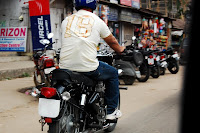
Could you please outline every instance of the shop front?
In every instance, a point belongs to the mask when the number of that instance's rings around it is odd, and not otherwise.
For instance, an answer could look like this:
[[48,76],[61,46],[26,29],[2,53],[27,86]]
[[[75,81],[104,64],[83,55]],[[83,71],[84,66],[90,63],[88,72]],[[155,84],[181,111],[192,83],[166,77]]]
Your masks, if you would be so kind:
[[120,17],[119,19],[121,23],[122,27],[121,34],[122,32],[121,37],[122,42],[126,41],[128,42],[124,45],[127,46],[125,45],[130,45],[132,42],[132,37],[134,36],[134,32],[135,28],[137,25],[141,25],[141,18],[140,14],[136,13],[134,13],[130,10],[124,9],[122,9],[120,13]]
[[139,42],[140,46],[144,48],[151,48],[153,50],[157,48],[164,49],[166,49],[169,45],[170,32],[168,23],[163,19],[165,18],[159,18],[155,16],[156,17],[147,18],[143,18],[142,21],[142,25],[139,29],[139,26],[135,31],[136,36],[138,37],[140,41]]

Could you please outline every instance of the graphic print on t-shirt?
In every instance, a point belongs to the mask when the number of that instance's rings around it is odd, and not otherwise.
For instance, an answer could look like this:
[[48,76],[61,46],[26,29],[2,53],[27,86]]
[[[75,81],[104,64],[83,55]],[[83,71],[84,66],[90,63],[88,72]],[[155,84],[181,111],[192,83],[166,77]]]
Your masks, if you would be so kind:
[[68,22],[66,28],[65,35],[64,37],[66,38],[72,36],[70,35],[75,35],[79,37],[84,37],[86,38],[91,35],[92,29],[93,23],[94,25],[94,20],[92,16],[85,15],[81,16],[73,15],[68,17]]

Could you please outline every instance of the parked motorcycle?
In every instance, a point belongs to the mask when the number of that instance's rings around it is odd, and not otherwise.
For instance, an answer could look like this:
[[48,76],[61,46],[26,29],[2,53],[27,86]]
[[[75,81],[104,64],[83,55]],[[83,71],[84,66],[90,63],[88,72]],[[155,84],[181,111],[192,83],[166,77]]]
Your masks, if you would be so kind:
[[[115,53],[114,52],[109,50],[109,47],[105,44],[100,44],[103,45],[102,49],[98,51],[98,52],[97,56],[98,60],[105,62],[112,66],[113,66],[118,70],[119,78],[121,81],[122,79],[126,86],[127,85],[132,85],[134,82],[136,78],[136,73],[134,68],[129,61],[122,60],[125,59],[127,57],[127,53],[123,53],[122,55],[119,55]],[[126,43],[125,41],[124,43]]]
[[159,59],[159,55],[158,57],[155,53],[159,50],[151,50],[147,48],[148,49],[145,49],[141,50],[142,53],[144,57],[145,61],[144,62],[146,66],[147,64],[147,69],[150,69],[148,70],[146,71],[149,72],[150,75],[154,78],[158,78],[160,75]]
[[[103,81],[96,81],[87,77],[80,73],[75,72],[65,69],[56,69],[52,71],[51,87],[42,87],[41,92],[39,99],[39,114],[41,117],[40,121],[42,129],[43,130],[44,125],[47,123],[49,127],[48,133],[92,133],[102,131],[110,132],[114,130],[117,123],[118,119],[111,120],[107,120],[106,117],[107,111],[107,107],[104,101],[105,89],[105,85]],[[118,108],[121,107],[119,103]],[[120,104],[120,98],[119,101]]]
[[137,41],[136,37],[134,35],[132,38],[132,44],[126,47],[129,51],[131,50],[133,54],[132,53],[133,57],[130,61],[133,67],[134,67],[136,71],[137,79],[140,82],[146,82],[149,78],[150,74],[150,70],[149,69],[148,64],[144,57],[146,56],[144,56],[145,52],[144,54],[144,49],[142,49],[141,44],[138,44]]
[[166,60],[167,60],[167,56],[163,51],[159,51],[158,53],[157,51],[158,56],[160,56],[159,67],[160,65],[160,75],[165,75],[166,67],[167,69],[168,64]]
[[169,48],[165,51],[164,52],[168,57],[166,61],[168,65],[167,67],[169,71],[173,74],[176,74],[179,70],[179,66],[178,62],[180,57],[179,58],[178,53],[171,48]]
[[[55,43],[50,43],[50,41],[46,39],[42,39],[44,45],[45,44],[44,50],[42,51],[35,51],[33,55],[33,60],[35,64],[34,77],[34,82],[36,87],[39,88],[42,86],[50,86],[50,82],[51,76],[50,72],[55,69],[56,62],[54,60],[54,50],[51,48],[48,47]],[[53,37],[53,33],[51,33],[48,35],[48,39],[51,39]]]

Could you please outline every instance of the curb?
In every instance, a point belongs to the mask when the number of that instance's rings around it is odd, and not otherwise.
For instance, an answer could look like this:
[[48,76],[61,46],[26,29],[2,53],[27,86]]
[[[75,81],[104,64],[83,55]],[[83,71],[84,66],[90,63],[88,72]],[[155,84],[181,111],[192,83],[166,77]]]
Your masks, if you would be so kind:
[[0,81],[4,79],[8,79],[17,78],[25,77],[32,76],[34,71],[34,67],[29,67],[31,68],[25,68],[17,69],[5,70],[1,70],[0,73],[1,77],[0,75]]

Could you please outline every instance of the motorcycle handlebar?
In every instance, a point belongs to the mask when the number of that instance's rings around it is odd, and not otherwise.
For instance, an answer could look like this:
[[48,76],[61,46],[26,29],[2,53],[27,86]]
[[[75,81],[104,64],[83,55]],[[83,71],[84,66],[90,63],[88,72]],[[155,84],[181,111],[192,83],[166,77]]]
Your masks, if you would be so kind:
[[51,42],[53,43],[46,44],[45,47],[48,48],[46,47],[50,46],[56,42]]
[[124,51],[123,52],[119,54],[117,53],[113,55],[113,58],[116,59],[121,59],[126,56],[131,56],[133,52],[132,50],[124,49]]

